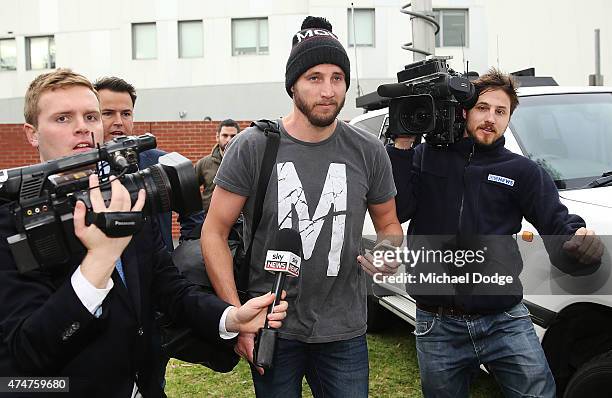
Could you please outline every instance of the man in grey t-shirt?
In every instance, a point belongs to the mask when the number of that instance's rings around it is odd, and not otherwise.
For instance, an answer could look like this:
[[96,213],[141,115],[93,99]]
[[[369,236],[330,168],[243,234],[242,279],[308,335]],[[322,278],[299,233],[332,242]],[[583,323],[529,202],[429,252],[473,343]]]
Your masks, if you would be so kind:
[[[290,278],[286,286],[289,309],[284,327],[280,330],[273,368],[268,370],[252,367],[256,394],[261,397],[301,397],[302,378],[306,376],[314,396],[363,397],[368,396],[368,361],[366,339],[366,293],[364,273],[357,260],[365,214],[368,210],[380,239],[386,239],[399,246],[403,234],[395,212],[395,191],[389,159],[381,143],[372,135],[336,119],[343,105],[350,78],[350,65],[346,52],[333,33],[330,23],[321,18],[308,17],[293,39],[293,48],[287,63],[286,88],[293,101],[293,111],[280,121],[281,135],[280,145],[265,197],[261,222],[254,237],[246,236],[246,245],[254,238],[249,281],[249,294],[270,291],[274,277],[263,269],[266,252],[274,243],[277,230],[290,227],[301,234],[303,257],[299,278]],[[202,248],[210,279],[220,298],[239,306],[233,275],[231,258],[226,242],[229,230],[242,210],[244,215],[246,233],[251,229],[259,173],[267,138],[256,128],[249,128],[235,138],[227,149],[215,180],[216,187],[202,233]],[[235,350],[252,363],[254,334],[240,334]]]

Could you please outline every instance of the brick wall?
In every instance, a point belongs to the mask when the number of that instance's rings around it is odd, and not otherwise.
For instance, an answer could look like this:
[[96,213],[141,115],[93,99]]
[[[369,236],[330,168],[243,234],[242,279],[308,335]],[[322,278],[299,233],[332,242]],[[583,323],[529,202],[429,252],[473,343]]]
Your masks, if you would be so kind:
[[11,168],[40,162],[37,151],[32,148],[27,141],[21,124],[0,124],[0,169]]
[[[215,143],[215,134],[218,121],[205,122],[201,121],[190,121],[182,122],[135,122],[134,135],[149,132],[156,136],[158,148],[168,152],[179,152],[194,162],[209,154]],[[40,162],[37,151],[28,144],[21,124],[0,124],[0,169],[23,166]],[[250,125],[250,121],[239,121],[242,130]],[[178,227],[176,221],[173,226],[173,235],[178,237]]]

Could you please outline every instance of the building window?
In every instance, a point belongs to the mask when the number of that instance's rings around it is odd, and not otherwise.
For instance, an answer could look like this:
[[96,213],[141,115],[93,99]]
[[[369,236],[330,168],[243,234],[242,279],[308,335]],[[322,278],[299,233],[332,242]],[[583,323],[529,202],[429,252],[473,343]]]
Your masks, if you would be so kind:
[[375,13],[374,9],[354,9],[355,23],[353,27],[353,13],[352,9],[348,9],[348,45],[352,47],[355,42],[353,35],[355,33],[357,46],[368,46],[373,47],[375,42]]
[[26,70],[55,69],[55,47],[54,36],[43,36],[39,37],[27,37],[25,42],[26,46]]
[[139,59],[157,59],[157,46],[156,23],[134,23],[132,26],[132,58],[136,60]]
[[440,25],[440,30],[435,39],[435,47],[468,47],[469,43],[468,38],[468,10],[456,9],[438,9],[433,10],[435,19]]
[[268,18],[250,18],[248,19],[232,19],[232,39],[233,55],[260,54],[268,54],[269,49],[268,30]]
[[7,71],[16,70],[16,39],[0,39],[0,71]]
[[178,21],[178,28],[179,52],[179,58],[190,58],[203,57],[203,21]]

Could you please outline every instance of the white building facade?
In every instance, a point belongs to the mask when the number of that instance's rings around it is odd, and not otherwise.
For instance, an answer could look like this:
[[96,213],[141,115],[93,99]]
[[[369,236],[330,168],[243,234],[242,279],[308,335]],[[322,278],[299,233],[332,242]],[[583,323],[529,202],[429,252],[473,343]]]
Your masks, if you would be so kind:
[[[374,91],[379,84],[395,81],[397,72],[413,60],[411,53],[400,48],[402,44],[411,41],[411,19],[399,10],[406,0],[354,0],[356,49],[352,45],[353,41],[351,1],[326,0],[231,0],[223,2],[208,0],[0,0],[0,123],[19,123],[23,121],[23,94],[34,77],[53,68],[68,67],[94,80],[104,76],[120,76],[138,89],[137,121],[224,119],[228,117],[241,120],[279,117],[290,111],[291,101],[284,90],[284,73],[293,35],[307,15],[325,16],[346,48],[351,62],[351,85],[341,118],[348,119],[363,112],[355,107],[358,76],[362,94]],[[570,1],[566,0],[432,0],[433,14],[441,23],[441,31],[436,40],[436,55],[453,55],[452,65],[458,72],[468,68],[483,74],[492,65],[507,72],[534,67],[538,75],[552,76],[562,85],[587,86],[589,75],[595,73],[594,28],[601,30],[601,70],[605,82],[612,84],[612,27],[608,20],[612,13],[612,2],[601,0]]]

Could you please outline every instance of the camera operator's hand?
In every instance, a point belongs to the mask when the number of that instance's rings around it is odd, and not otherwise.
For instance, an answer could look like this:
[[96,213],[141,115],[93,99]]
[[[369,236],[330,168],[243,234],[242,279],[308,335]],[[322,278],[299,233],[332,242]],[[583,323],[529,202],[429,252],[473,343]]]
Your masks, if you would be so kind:
[[406,136],[399,136],[394,139],[394,147],[398,149],[405,150],[411,149],[415,141],[417,136],[415,135],[410,135]]
[[[385,241],[383,241],[376,246],[372,252],[367,252],[363,255],[359,255],[357,259],[363,270],[371,276],[375,274],[381,274],[384,276],[392,275],[396,273],[401,263],[399,262],[395,253],[396,248]],[[385,259],[385,252],[391,252],[387,255],[387,259]],[[390,259],[392,261],[386,261]]]
[[[75,207],[74,220],[75,234],[87,249],[87,253],[81,264],[81,273],[95,288],[105,288],[114,269],[116,260],[120,257],[123,251],[131,240],[131,236],[118,238],[108,238],[94,223],[86,227],[85,223],[86,207],[82,201],[78,201]],[[90,190],[89,195],[93,211],[97,213],[108,212],[142,211],[145,201],[145,190],[140,190],[135,204],[132,208],[130,195],[126,188],[115,178],[111,183],[111,201],[108,207],[104,203],[100,189],[97,175],[92,174],[89,179],[89,186],[95,188]]]
[[[274,295],[270,293],[265,294],[265,295],[251,299],[238,308],[233,308],[228,314],[226,321],[226,330],[231,331],[239,331],[240,333],[234,349],[237,354],[253,364],[253,354],[255,335],[264,325],[266,314],[268,319],[268,325],[273,328],[280,328],[282,325],[282,321],[286,316],[288,305],[287,301],[281,301],[276,307],[275,305],[273,314],[267,315],[267,307],[274,302]],[[261,367],[256,367],[257,371],[263,375],[264,371]],[[287,292],[283,291],[282,298],[285,298]]]
[[595,235],[594,231],[582,227],[577,230],[572,238],[563,244],[563,249],[571,256],[577,259],[581,263],[588,265],[591,265],[600,262],[604,251],[604,246],[599,237]]

